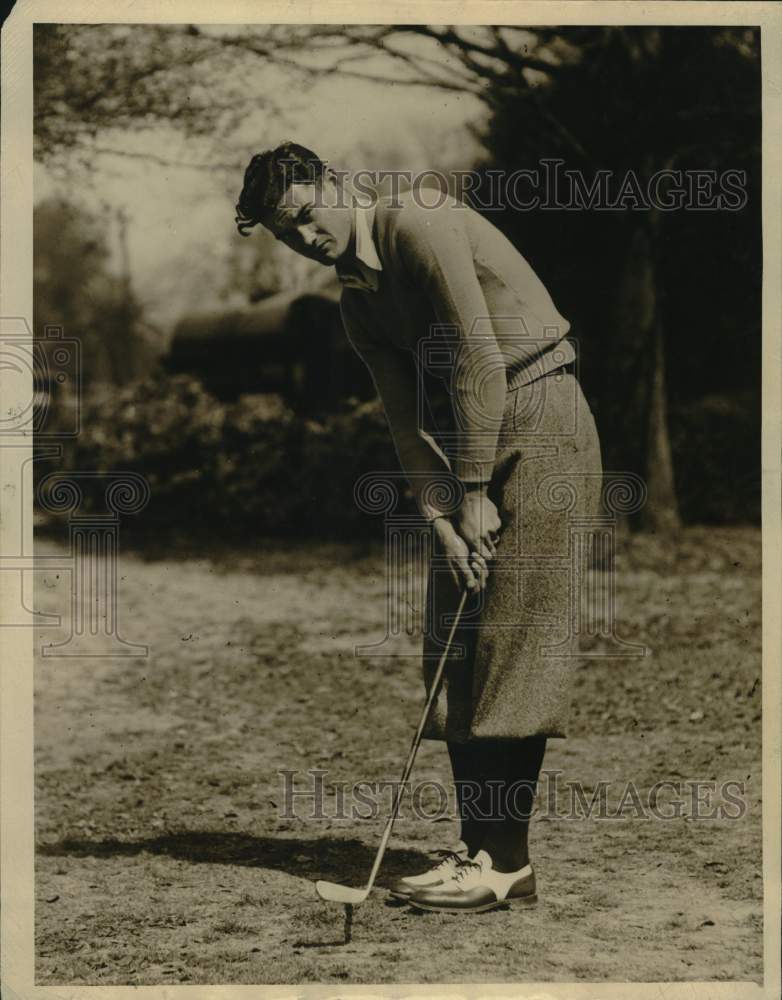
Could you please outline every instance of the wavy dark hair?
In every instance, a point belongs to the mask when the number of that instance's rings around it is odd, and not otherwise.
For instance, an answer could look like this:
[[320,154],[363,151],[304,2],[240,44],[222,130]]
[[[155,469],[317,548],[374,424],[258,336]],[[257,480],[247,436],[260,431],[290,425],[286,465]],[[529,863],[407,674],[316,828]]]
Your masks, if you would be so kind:
[[244,174],[243,186],[237,203],[235,221],[241,236],[248,236],[252,228],[260,223],[278,205],[281,198],[292,183],[317,183],[322,177],[327,165],[312,150],[291,141],[286,141],[276,147],[253,156]]

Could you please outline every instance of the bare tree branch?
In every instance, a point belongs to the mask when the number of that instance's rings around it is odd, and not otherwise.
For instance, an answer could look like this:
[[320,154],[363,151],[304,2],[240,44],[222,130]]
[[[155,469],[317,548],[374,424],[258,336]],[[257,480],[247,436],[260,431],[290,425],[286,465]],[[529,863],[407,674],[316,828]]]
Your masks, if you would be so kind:
[[234,175],[241,165],[238,161],[233,163],[196,163],[183,160],[179,160],[162,157],[157,154],[149,152],[131,151],[98,146],[92,146],[91,151],[99,155],[106,155],[155,163],[162,166],[171,167],[180,167],[195,170],[211,172],[218,171],[225,171]]

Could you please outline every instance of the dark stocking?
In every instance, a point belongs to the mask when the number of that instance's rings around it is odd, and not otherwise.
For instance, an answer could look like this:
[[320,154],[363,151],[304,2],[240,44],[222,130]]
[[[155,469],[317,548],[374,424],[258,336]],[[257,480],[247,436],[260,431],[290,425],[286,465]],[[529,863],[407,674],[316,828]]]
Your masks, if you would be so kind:
[[489,852],[496,871],[516,871],[529,863],[528,844],[529,823],[546,745],[546,737],[530,737],[522,740],[489,740],[463,744],[448,744],[454,777],[461,820],[462,838],[467,845],[471,858],[481,847]]
[[473,857],[480,848],[484,835],[485,822],[481,823],[480,810],[483,787],[480,777],[480,770],[476,743],[457,744],[448,742],[448,750],[455,784],[457,803],[461,826],[461,838],[467,846],[469,856]]

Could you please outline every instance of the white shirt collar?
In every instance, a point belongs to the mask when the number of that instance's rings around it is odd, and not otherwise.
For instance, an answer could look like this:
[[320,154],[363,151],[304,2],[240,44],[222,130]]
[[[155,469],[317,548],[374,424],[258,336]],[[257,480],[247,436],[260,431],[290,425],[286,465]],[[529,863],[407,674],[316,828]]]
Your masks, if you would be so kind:
[[350,262],[356,268],[337,265],[337,274],[343,285],[368,291],[376,291],[379,283],[377,272],[382,271],[382,263],[377,253],[372,234],[375,214],[375,203],[368,206],[357,204],[354,209],[354,232],[355,240],[354,261]]
[[368,206],[355,205],[355,214],[356,257],[369,267],[377,271],[382,271],[382,264],[378,256],[372,235],[376,207],[374,202]]

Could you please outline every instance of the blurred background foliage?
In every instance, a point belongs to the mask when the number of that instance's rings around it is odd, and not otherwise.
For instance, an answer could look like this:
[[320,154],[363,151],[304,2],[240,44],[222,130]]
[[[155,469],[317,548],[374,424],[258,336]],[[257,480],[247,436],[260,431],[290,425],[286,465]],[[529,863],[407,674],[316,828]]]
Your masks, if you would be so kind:
[[[340,328],[334,275],[290,253],[260,231],[250,241],[237,238],[230,219],[249,152],[283,138],[291,122],[318,119],[317,97],[345,85],[348,103],[333,112],[355,122],[338,153],[345,168],[518,170],[556,157],[589,180],[601,169],[647,181],[658,169],[744,171],[748,200],[739,211],[494,210],[489,213],[545,280],[579,344],[582,382],[598,421],[607,469],[638,471],[649,483],[650,502],[635,527],[674,534],[681,524],[760,522],[761,334],[760,68],[758,32],[743,28],[476,28],[440,26],[254,26],[245,30],[174,26],[35,26],[35,157],[47,180],[35,209],[34,322],[36,337],[55,325],[82,340],[82,429],[56,464],[79,469],[134,469],[149,478],[154,499],[142,519],[152,530],[261,536],[286,533],[334,536],[378,533],[380,525],[357,510],[352,489],[361,472],[398,467],[381,409]],[[185,219],[170,215],[170,246],[150,227],[145,244],[140,238],[157,183],[170,203],[191,174],[218,195],[223,223],[199,227],[197,203],[184,241]],[[405,93],[431,105],[433,127],[408,115]],[[369,119],[387,119],[388,138],[374,141]],[[321,150],[311,124],[294,135]],[[54,398],[49,421],[65,410]],[[465,109],[455,129],[453,107]]]

